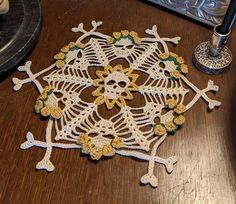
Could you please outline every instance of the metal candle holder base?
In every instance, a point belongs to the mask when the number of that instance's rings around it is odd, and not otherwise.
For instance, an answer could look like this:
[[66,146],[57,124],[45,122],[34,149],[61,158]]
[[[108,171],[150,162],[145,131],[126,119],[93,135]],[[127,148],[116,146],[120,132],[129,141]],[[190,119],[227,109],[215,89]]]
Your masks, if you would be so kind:
[[231,63],[232,61],[232,54],[228,47],[225,46],[226,43],[229,37],[230,33],[223,35],[218,33],[217,30],[217,25],[214,29],[214,34],[213,34],[211,42],[210,41],[204,42],[198,45],[195,49],[193,57],[193,62],[198,69],[205,73],[210,74],[218,74],[225,70]]

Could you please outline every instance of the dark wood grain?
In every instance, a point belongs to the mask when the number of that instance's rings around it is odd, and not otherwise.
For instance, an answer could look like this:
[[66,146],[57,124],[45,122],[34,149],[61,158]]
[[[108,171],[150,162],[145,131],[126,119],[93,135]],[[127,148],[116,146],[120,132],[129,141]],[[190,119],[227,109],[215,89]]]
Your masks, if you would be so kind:
[[[138,183],[140,178],[146,171],[147,163],[138,161],[128,158],[117,156],[111,159],[100,161],[96,164],[91,162],[85,157],[81,156],[78,150],[53,150],[52,160],[57,169],[51,174],[44,171],[35,171],[35,165],[44,154],[44,150],[35,148],[25,151],[19,149],[20,144],[25,140],[26,131],[32,131],[37,139],[43,139],[47,121],[42,121],[35,115],[33,108],[37,94],[32,84],[25,85],[19,92],[13,93],[11,77],[25,78],[23,74],[16,72],[11,72],[1,78],[0,86],[0,203],[6,204],[13,203],[100,203],[110,203],[114,204],[133,203],[137,204],[141,203],[156,204],[189,203],[232,204],[236,203],[235,193],[236,189],[236,91],[236,61],[234,60],[229,71],[217,76],[204,75],[192,66],[192,54],[195,47],[198,43],[209,39],[211,33],[210,29],[152,6],[142,1],[132,0],[92,0],[88,1],[82,0],[41,0],[44,20],[42,31],[37,46],[26,60],[33,60],[32,72],[38,72],[52,63],[52,58],[59,48],[78,37],[69,30],[82,21],[88,29],[92,19],[103,20],[103,25],[99,31],[109,34],[120,29],[136,30],[142,37],[146,28],[156,24],[161,36],[181,36],[182,40],[177,47],[170,46],[171,50],[183,56],[186,60],[190,68],[189,79],[202,89],[210,78],[220,87],[220,92],[210,96],[223,102],[220,108],[209,113],[205,102],[201,100],[190,110],[186,113],[187,123],[174,137],[168,137],[157,153],[165,158],[171,155],[176,155],[180,158],[172,174],[168,175],[162,166],[156,165],[155,172],[159,179],[159,187],[154,189],[149,186],[142,186]],[[229,46],[232,52],[236,57],[236,30],[234,28]]]

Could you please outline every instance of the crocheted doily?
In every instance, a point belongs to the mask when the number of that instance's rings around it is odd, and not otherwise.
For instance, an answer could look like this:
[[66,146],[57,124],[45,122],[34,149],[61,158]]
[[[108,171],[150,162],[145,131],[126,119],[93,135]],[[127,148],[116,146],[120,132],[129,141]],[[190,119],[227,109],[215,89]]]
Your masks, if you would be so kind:
[[[77,40],[63,47],[55,57],[55,63],[34,75],[31,71],[31,62],[27,62],[24,66],[20,66],[18,70],[27,74],[29,78],[23,79],[13,78],[14,90],[18,91],[24,83],[33,82],[36,86],[40,94],[36,101],[35,109],[36,113],[48,118],[45,141],[36,140],[31,132],[27,133],[25,142],[20,146],[24,150],[34,146],[47,149],[43,159],[36,165],[36,169],[44,169],[50,172],[55,168],[50,159],[53,148],[70,149],[74,148],[81,149],[82,153],[86,154],[94,160],[98,160],[102,157],[110,157],[116,154],[140,159],[148,162],[148,173],[141,177],[141,183],[149,184],[155,188],[158,184],[157,179],[154,174],[154,164],[159,163],[164,165],[170,174],[173,170],[173,166],[177,161],[177,156],[172,156],[166,159],[156,155],[158,147],[166,138],[168,134],[173,135],[185,121],[184,113],[189,109],[202,97],[207,103],[210,109],[220,105],[220,101],[212,100],[205,93],[209,91],[218,91],[218,87],[210,80],[205,89],[200,90],[186,78],[188,67],[184,62],[183,58],[169,51],[166,42],[177,44],[181,37],[169,38],[163,38],[158,35],[156,25],[145,31],[151,37],[140,38],[136,32],[125,30],[114,32],[110,37],[95,30],[103,23],[92,21],[92,30],[86,31],[81,23],[71,31],[82,34]],[[142,107],[132,107],[131,102],[136,94],[145,102]],[[105,111],[110,112],[114,109],[120,110],[108,118],[99,112],[101,106],[106,107]],[[184,103],[185,95],[191,90],[196,94],[189,103]],[[126,61],[127,66],[117,63],[118,58]],[[36,79],[42,75],[45,87]],[[94,97],[92,101],[85,100],[83,95]],[[140,80],[142,75],[147,75],[146,79]],[[93,74],[88,70],[92,70]]]

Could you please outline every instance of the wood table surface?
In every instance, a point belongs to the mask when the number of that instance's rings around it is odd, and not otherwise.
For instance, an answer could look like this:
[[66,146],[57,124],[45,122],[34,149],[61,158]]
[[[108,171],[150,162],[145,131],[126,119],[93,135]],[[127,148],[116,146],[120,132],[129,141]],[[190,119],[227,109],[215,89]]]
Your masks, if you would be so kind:
[[[201,89],[205,88],[209,79],[213,80],[221,88],[217,94],[209,94],[209,96],[222,102],[221,107],[209,112],[206,103],[201,99],[186,114],[186,123],[182,129],[177,132],[175,136],[168,137],[158,151],[158,155],[166,158],[175,154],[179,159],[172,174],[167,174],[163,166],[155,164],[155,173],[158,178],[158,188],[153,188],[148,185],[140,185],[140,178],[147,172],[147,163],[133,159],[116,155],[111,159],[102,160],[96,163],[91,162],[86,156],[82,156],[78,150],[64,150],[54,149],[52,155],[52,161],[56,168],[51,174],[44,171],[35,171],[35,165],[44,156],[45,150],[33,147],[26,151],[20,150],[20,144],[24,142],[27,131],[31,131],[37,139],[44,140],[47,120],[41,120],[35,114],[33,109],[38,93],[32,84],[25,84],[20,91],[13,93],[12,77],[25,78],[25,74],[13,70],[0,78],[0,203],[6,204],[17,203],[23,204],[50,203],[86,203],[91,204],[95,203],[120,204],[130,203],[154,204],[159,203],[164,204],[168,203],[195,204],[207,203],[214,204],[236,204],[236,88],[236,61],[235,58],[229,70],[219,75],[211,76],[200,72],[192,65],[192,56],[194,48],[201,42],[208,40],[212,33],[211,29],[183,17],[174,15],[165,10],[142,1],[134,0],[56,0],[42,0],[43,20],[42,30],[37,44],[34,49],[21,64],[22,65],[28,60],[33,60],[32,71],[35,73],[49,66],[53,61],[53,56],[61,47],[77,38],[77,35],[69,30],[83,21],[85,28],[89,29],[91,20],[102,20],[103,24],[99,31],[108,34],[122,29],[135,30],[141,36],[145,36],[144,30],[156,24],[160,35],[164,37],[170,37],[181,36],[181,40],[178,46],[169,45],[170,50],[183,56],[190,68],[188,78]],[[232,52],[236,57],[236,30],[235,27],[228,45]]]

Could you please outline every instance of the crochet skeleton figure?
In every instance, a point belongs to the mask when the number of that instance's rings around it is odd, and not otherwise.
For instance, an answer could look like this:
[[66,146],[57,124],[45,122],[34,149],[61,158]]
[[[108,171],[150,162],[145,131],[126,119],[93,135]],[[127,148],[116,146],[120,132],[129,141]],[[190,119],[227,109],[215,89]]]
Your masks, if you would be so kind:
[[[27,62],[24,66],[20,66],[18,70],[27,74],[29,78],[23,79],[13,78],[14,90],[18,91],[24,83],[33,82],[41,93],[36,102],[35,109],[36,113],[48,118],[45,141],[36,140],[31,132],[27,133],[25,142],[20,146],[24,150],[34,146],[47,149],[43,159],[36,165],[36,169],[44,169],[50,172],[55,168],[50,159],[53,148],[72,149],[81,149],[82,153],[88,154],[92,159],[97,160],[103,157],[109,157],[115,154],[137,158],[148,162],[148,173],[141,177],[141,183],[150,185],[154,187],[158,185],[157,179],[154,173],[154,164],[159,163],[164,165],[170,174],[173,170],[173,166],[177,161],[177,156],[172,156],[166,159],[156,155],[159,146],[166,139],[167,135],[175,133],[183,124],[185,120],[183,114],[189,109],[202,97],[207,103],[210,110],[220,105],[220,102],[209,98],[205,93],[209,91],[218,91],[218,86],[214,85],[212,81],[208,82],[207,88],[200,90],[186,78],[188,68],[182,57],[169,51],[166,42],[177,44],[180,38],[162,38],[158,35],[156,25],[145,31],[151,37],[140,38],[136,32],[124,30],[120,32],[114,32],[112,37],[95,31],[103,23],[92,21],[92,30],[86,31],[81,24],[71,30],[81,34],[77,41],[68,43],[55,57],[55,63],[34,75],[31,71],[31,62]],[[105,106],[108,112],[117,107],[120,111],[106,120],[99,111],[98,106]],[[128,102],[133,100],[135,92],[146,102],[142,107],[130,107]],[[191,90],[196,93],[192,100],[184,106],[184,97]],[[118,64],[111,66],[111,63],[118,59],[125,59],[129,67]],[[85,93],[93,97],[93,101],[86,101],[80,96]],[[138,83],[141,74],[148,76],[143,84]],[[36,78],[43,75],[44,88]],[[96,77],[92,77],[88,70],[89,68],[95,71]],[[51,134],[54,127],[56,135]],[[89,92],[89,87],[93,87],[93,91]],[[160,122],[155,122],[157,117]]]

